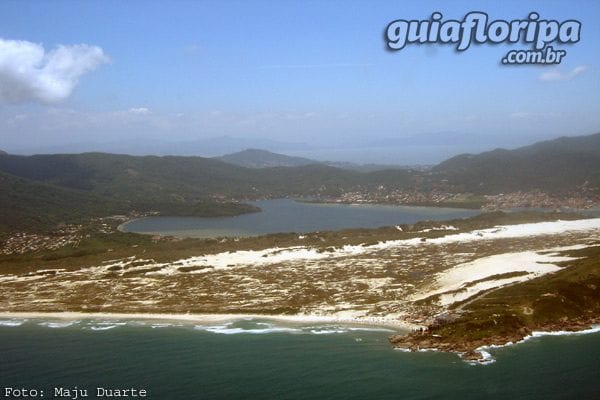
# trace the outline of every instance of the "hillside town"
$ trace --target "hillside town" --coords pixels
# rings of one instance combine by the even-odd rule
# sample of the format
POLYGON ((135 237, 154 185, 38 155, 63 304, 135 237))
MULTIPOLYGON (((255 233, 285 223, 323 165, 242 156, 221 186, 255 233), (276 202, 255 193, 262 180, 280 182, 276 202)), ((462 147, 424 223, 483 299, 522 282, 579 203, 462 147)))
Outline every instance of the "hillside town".
POLYGON ((67 225, 47 234, 41 234, 21 232, 15 233, 3 242, 0 250, 0 254, 6 255, 17 254, 23 254, 29 252, 33 252, 45 250, 56 250, 66 246, 77 247, 85 235, 81 233, 83 225, 67 225))
MULTIPOLYGON (((573 193, 570 197, 556 197, 540 191, 516 192, 503 194, 478 196, 468 193, 453 193, 435 190, 427 192, 415 191, 392 190, 388 191, 384 186, 380 186, 374 191, 348 191, 337 197, 320 197, 309 200, 311 202, 339 204, 379 204, 425 206, 450 207, 480 209, 484 211, 492 211, 516 209, 585 210, 600 207, 600 198, 584 191, 580 194, 573 193)), ((109 234, 115 232, 119 225, 131 219, 160 215, 157 211, 147 212, 140 212, 134 211, 127 215, 115 215, 99 218, 93 218, 87 226, 80 224, 73 224, 63 225, 48 233, 39 233, 17 232, 10 235, 2 243, 0 250, 1 255, 21 254, 46 250, 55 250, 68 246, 76 248, 84 237, 89 237, 93 234, 109 234)), ((152 237, 153 242, 166 238, 152 237)))
POLYGON ((487 211, 492 211, 519 208, 585 210, 600 206, 600 196, 589 193, 573 193, 569 196, 561 197, 550 195, 541 191, 520 191, 504 194, 476 196, 470 193, 456 193, 434 190, 427 192, 413 190, 409 191, 399 190, 393 190, 387 191, 383 186, 376 191, 352 191, 346 192, 337 197, 326 197, 315 199, 315 202, 347 204, 387 204, 460 207, 473 208, 480 208, 487 211))
POLYGON ((61 224, 55 229, 46 233, 16 232, 10 235, 1 243, 0 250, 0 255, 5 255, 24 254, 30 252, 36 252, 48 250, 52 251, 67 247, 77 248, 82 240, 96 234, 110 234, 115 232, 120 224, 132 219, 158 215, 158 212, 140 212, 134 211, 127 215, 114 215, 98 218, 92 218, 88 224, 61 224))

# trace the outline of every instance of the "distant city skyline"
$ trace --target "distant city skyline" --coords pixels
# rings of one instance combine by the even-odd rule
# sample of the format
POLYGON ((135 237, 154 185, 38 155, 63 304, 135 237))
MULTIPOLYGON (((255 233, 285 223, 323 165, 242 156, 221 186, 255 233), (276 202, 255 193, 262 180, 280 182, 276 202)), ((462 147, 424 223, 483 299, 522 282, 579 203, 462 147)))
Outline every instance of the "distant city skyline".
POLYGON ((455 2, 329 1, 274 2, 266 1, 79 2, 5 1, 0 4, 0 149, 20 153, 63 151, 108 151, 128 153, 190 153, 207 156, 254 147, 322 159, 362 162, 434 163, 457 152, 482 150, 499 146, 514 147, 547 138, 591 134, 600 131, 600 25, 600 3, 584 0, 568 2, 551 1, 455 2), (410 45, 398 52, 387 51, 383 31, 393 19, 425 20, 435 11, 442 12, 445 19, 461 19, 472 10, 486 12, 491 19, 520 20, 534 11, 543 19, 581 21, 581 40, 575 44, 554 46, 567 51, 564 61, 558 66, 502 66, 499 59, 511 49, 532 48, 525 44, 475 45, 461 53, 449 45, 410 45))

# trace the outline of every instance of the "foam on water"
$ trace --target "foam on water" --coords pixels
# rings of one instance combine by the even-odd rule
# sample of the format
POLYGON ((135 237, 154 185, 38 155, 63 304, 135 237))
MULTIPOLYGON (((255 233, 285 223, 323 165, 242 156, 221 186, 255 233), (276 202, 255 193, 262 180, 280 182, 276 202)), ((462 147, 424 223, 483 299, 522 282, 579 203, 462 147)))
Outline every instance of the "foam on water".
POLYGON ((95 331, 103 331, 113 329, 120 326, 124 326, 127 325, 127 322, 102 321, 99 322, 97 321, 90 321, 90 322, 85 328, 95 331))
POLYGON ((484 350, 479 350, 483 358, 477 361, 469 361, 468 363, 471 365, 488 365, 493 363, 497 360, 488 352, 484 350))
POLYGON ((178 324, 166 323, 153 323, 149 325, 152 329, 165 328, 176 327, 180 327, 183 325, 178 324))
POLYGON ((346 333, 349 331, 345 329, 311 329, 309 332, 313 334, 321 335, 322 334, 331 334, 342 333, 346 333))
POLYGON ((65 328, 79 323, 81 321, 70 321, 52 322, 48 321, 46 322, 42 322, 37 325, 42 326, 50 328, 65 328))
MULTIPOLYGON (((123 319, 128 324, 106 332, 93 332, 88 328, 103 320, 99 317, 86 319, 78 317, 82 322, 72 328, 53 330, 37 324, 45 319, 19 316, 29 320, 20 328, 0 329, 0 377, 11 385, 52 390, 56 384, 93 388, 99 385, 109 388, 141 385, 150 391, 149 398, 266 399, 414 399, 436 398, 443 399, 516 399, 529 396, 551 400, 593 398, 598 389, 598 365, 596 356, 600 350, 600 336, 584 335, 567 338, 542 338, 532 343, 502 351, 489 351, 499 360, 488 368, 467 365, 455 356, 437 353, 417 353, 409 355, 394 351, 386 339, 389 334, 354 332, 321 336, 311 334, 239 335, 220 335, 194 330, 194 324, 209 326, 224 325, 233 319, 206 319, 193 322, 145 319, 145 325, 135 325, 135 317, 123 319), (184 323, 182 328, 152 330, 151 325, 162 323, 184 323), (362 343, 355 342, 356 337, 363 337, 362 343)), ((346 326, 342 323, 292 322, 277 320, 274 325, 308 328, 346 326)), ((252 321, 238 321, 229 328, 267 328, 252 321)), ((105 318, 108 323, 117 318, 105 318)), ((5 320, 18 318, 10 315, 5 320)), ((268 318, 256 318, 262 322, 268 318)))
POLYGON ((196 325, 193 329, 219 334, 258 334, 281 333, 308 334, 320 335, 343 334, 357 331, 370 332, 395 332, 395 330, 378 327, 356 327, 340 325, 312 325, 308 326, 298 325, 289 326, 283 325, 276 325, 272 323, 264 322, 256 322, 251 318, 245 318, 239 321, 233 321, 218 325, 212 325, 208 326, 202 325, 196 325))
POLYGON ((392 329, 385 328, 365 327, 349 327, 348 330, 353 331, 361 331, 380 332, 396 332, 392 329))
POLYGON ((548 336, 576 336, 596 333, 600 332, 600 325, 592 325, 592 327, 588 329, 579 331, 533 331, 532 334, 525 337, 521 340, 517 342, 509 342, 502 345, 495 345, 481 346, 475 350, 482 354, 483 358, 482 360, 469 362, 469 364, 476 365, 485 365, 490 364, 496 361, 495 359, 487 350, 497 349, 524 343, 532 339, 548 336))
POLYGON ((330 334, 345 333, 362 331, 363 332, 395 332, 394 330, 385 328, 373 327, 366 327, 339 326, 335 325, 333 326, 327 325, 322 326, 316 326, 308 327, 305 329, 314 334, 330 334))
POLYGON ((208 326, 196 325, 193 329, 219 334, 224 334, 228 335, 235 334, 258 334, 281 333, 298 333, 302 330, 295 328, 274 326, 273 324, 265 323, 256 323, 247 327, 235 326, 235 322, 231 322, 221 325, 208 326))
MULTIPOLYGON (((257 319, 253 315, 224 321, 219 324, 203 324, 181 321, 146 320, 133 318, 130 320, 94 318, 67 319, 45 318, 37 317, 30 320, 36 325, 43 328, 58 329, 70 327, 77 327, 84 330, 101 331, 109 330, 124 326, 156 329, 163 328, 188 328, 218 334, 261 334, 280 333, 326 335, 335 334, 345 334, 355 332, 396 332, 396 330, 379 326, 359 326, 341 323, 319 323, 304 321, 289 322, 284 321, 257 319)), ((12 318, 0 320, 0 327, 15 327, 20 326, 29 321, 28 319, 12 318)))
POLYGON ((97 331, 101 331, 108 330, 118 327, 115 325, 108 325, 106 326, 92 326, 91 325, 90 330, 97 331))
POLYGON ((561 336, 580 335, 600 332, 600 325, 592 325, 592 327, 588 329, 579 331, 547 331, 549 332, 543 331, 533 331, 531 335, 525 338, 524 340, 529 340, 527 339, 531 338, 547 336, 561 336))
POLYGON ((0 327, 15 327, 23 325, 27 320, 11 319, 9 320, 0 320, 0 327))

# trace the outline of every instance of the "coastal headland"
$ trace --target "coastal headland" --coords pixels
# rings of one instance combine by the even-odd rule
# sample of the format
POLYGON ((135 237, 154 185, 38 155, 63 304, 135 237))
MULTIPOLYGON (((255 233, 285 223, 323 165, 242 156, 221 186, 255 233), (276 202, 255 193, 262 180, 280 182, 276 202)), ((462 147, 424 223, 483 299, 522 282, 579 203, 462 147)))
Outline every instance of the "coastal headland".
POLYGON ((482 347, 520 341, 535 331, 584 330, 597 323, 600 309, 597 291, 600 286, 600 219, 562 213, 487 213, 475 217, 442 222, 433 221, 374 229, 362 229, 302 234, 279 234, 248 238, 184 239, 158 238, 116 231, 117 221, 102 234, 94 234, 56 250, 9 254, 0 256, 0 318, 118 318, 201 321, 248 318, 386 325, 408 333, 390 337, 391 345, 410 350, 435 349, 460 353, 465 359, 482 360, 482 347))

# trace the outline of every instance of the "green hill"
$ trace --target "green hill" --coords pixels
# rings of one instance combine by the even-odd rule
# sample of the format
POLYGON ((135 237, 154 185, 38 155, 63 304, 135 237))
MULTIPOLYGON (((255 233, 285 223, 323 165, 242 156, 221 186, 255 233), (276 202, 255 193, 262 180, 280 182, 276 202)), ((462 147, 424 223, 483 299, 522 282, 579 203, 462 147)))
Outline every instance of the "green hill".
POLYGON ((97 153, 22 156, 12 155, 0 155, 0 169, 3 179, 1 198, 2 212, 1 231, 18 225, 20 219, 26 227, 37 221, 40 228, 62 221, 72 222, 83 216, 108 215, 115 212, 126 213, 134 210, 142 212, 158 211, 166 215, 223 216, 255 211, 255 207, 238 202, 248 199, 323 194, 334 195, 366 179, 360 174, 320 165, 313 165, 291 168, 283 167, 259 169, 244 168, 213 159, 197 157, 162 157, 148 156, 142 157, 97 153), (12 209, 19 211, 11 214, 12 209))
POLYGON ((285 167, 294 167, 315 164, 319 164, 319 162, 305 158, 289 156, 258 149, 249 149, 215 158, 217 159, 232 164, 244 167, 251 168, 285 167))
POLYGON ((258 169, 244 168, 210 158, 169 156, 164 157, 148 156, 143 157, 98 153, 82 153, 84 154, 23 156, 8 155, 0 156, 0 171, 24 178, 57 186, 87 191, 111 198, 128 201, 135 205, 163 203, 185 203, 205 199, 236 198, 240 199, 309 194, 320 192, 334 193, 342 188, 362 181, 362 174, 321 165, 311 165, 290 168, 280 167, 258 169))
POLYGON ((454 157, 434 167, 433 171, 437 180, 445 180, 458 191, 466 191, 483 194, 492 194, 522 190, 538 189, 549 193, 564 194, 576 190, 581 190, 583 186, 600 194, 600 133, 588 136, 564 137, 549 141, 540 142, 513 150, 499 149, 475 155, 465 154, 454 157))
POLYGON ((53 227, 62 222, 68 222, 72 223, 83 222, 92 216, 102 216, 126 211, 126 205, 88 193, 72 189, 61 188, 42 183, 37 183, 0 172, 0 232, 16 230, 34 231, 45 230, 53 227))
POLYGON ((432 189, 460 193, 491 194, 539 189, 550 194, 600 193, 600 134, 590 136, 571 137, 542 142, 514 150, 496 150, 476 155, 460 155, 439 164, 430 171, 392 169, 369 172, 360 172, 318 164, 281 167, 246 168, 212 158, 164 156, 134 156, 98 153, 21 156, 0 153, 0 232, 22 226, 38 226, 42 228, 64 221, 71 222, 91 217, 118 213, 157 211, 167 215, 226 216, 257 210, 243 201, 264 198, 313 196, 335 196, 351 191, 390 193, 396 189, 428 192, 432 189))

